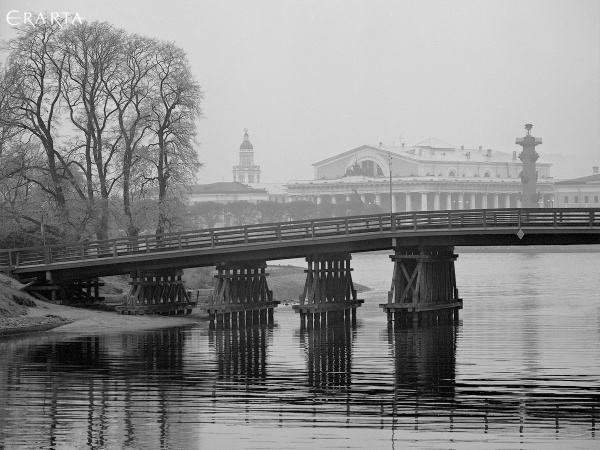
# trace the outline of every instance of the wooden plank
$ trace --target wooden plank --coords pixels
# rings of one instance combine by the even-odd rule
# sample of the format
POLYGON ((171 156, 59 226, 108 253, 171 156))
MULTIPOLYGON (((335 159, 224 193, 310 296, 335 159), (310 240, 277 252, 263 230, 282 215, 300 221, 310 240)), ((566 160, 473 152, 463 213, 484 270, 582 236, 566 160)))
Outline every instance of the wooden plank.
POLYGON ((276 307, 281 302, 277 301, 270 301, 266 302, 254 302, 233 304, 213 305, 201 308, 207 312, 216 314, 219 313, 231 312, 250 311, 276 307))
POLYGON ((434 303, 412 304, 395 303, 391 304, 387 303, 381 304, 378 306, 387 311, 412 311, 416 312, 427 311, 433 311, 450 309, 457 308, 462 309, 463 303, 461 299, 455 299, 458 300, 451 303, 434 303))
POLYGON ((357 300, 342 301, 334 302, 322 303, 311 305, 293 305, 292 307, 296 312, 305 313, 311 313, 333 311, 349 309, 355 308, 361 305, 365 301, 362 299, 355 299, 357 300))

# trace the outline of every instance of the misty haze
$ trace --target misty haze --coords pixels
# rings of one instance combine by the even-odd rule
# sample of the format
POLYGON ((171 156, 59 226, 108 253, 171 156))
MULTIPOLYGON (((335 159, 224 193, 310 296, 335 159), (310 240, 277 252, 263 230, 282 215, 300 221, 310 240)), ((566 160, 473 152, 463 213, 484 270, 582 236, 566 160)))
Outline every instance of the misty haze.
POLYGON ((586 0, 260 1, 139 2, 52 0, 4 0, 0 9, 0 448, 337 448, 596 448, 600 403, 600 263, 600 3, 586 0))

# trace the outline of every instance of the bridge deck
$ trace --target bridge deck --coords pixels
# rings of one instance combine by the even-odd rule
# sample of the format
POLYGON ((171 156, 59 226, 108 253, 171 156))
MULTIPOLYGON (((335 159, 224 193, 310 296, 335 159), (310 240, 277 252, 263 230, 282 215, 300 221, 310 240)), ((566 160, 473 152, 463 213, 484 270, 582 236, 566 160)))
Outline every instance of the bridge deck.
POLYGON ((209 266, 223 261, 270 260, 300 257, 313 253, 370 251, 388 249, 396 245, 511 245, 600 244, 600 208, 567 209, 503 209, 439 211, 383 214, 253 225, 145 236, 133 238, 125 237, 93 242, 54 245, 41 247, 0 250, 0 270, 22 273, 40 274, 50 270, 56 276, 69 278, 113 275, 127 273, 133 270, 209 266))

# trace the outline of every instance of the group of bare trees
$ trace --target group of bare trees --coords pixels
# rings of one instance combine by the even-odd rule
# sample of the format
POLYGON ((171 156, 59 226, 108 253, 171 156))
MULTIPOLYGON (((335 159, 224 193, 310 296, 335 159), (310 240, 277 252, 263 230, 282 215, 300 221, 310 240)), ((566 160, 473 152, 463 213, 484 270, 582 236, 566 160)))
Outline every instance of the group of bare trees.
POLYGON ((183 200, 186 184, 193 183, 200 164, 196 152, 196 121, 200 118, 203 93, 192 73, 185 52, 172 43, 130 34, 107 23, 98 22, 69 25, 48 21, 35 26, 23 25, 17 29, 17 36, 4 44, 6 57, 0 73, 0 219, 3 230, 26 230, 39 226, 43 216, 47 225, 46 230, 60 239, 108 238, 112 234, 138 235, 142 231, 161 233, 177 229, 185 207, 183 200))

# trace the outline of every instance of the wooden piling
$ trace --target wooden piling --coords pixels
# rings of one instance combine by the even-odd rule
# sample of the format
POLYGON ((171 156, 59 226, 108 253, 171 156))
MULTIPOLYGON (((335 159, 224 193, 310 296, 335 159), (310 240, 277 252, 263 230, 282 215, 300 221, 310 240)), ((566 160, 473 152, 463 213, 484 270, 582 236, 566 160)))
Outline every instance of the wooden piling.
POLYGON ((130 290, 123 304, 116 307, 116 311, 122 314, 165 314, 163 315, 191 313, 192 308, 196 306, 196 302, 191 301, 182 279, 182 270, 175 271, 145 272, 135 272, 130 275, 130 290))
MULTIPOLYGON (((204 308, 209 314, 209 318, 213 314, 220 313, 237 317, 236 326, 241 327, 262 324, 273 324, 273 310, 280 302, 274 301, 272 291, 268 289, 266 267, 266 261, 249 261, 236 263, 221 263, 216 266, 216 283, 213 294, 209 296, 208 303, 204 308)), ((226 320, 224 326, 229 328, 232 324, 226 320)))
POLYGON ((391 288, 388 294, 388 302, 380 305, 386 314, 389 322, 393 321, 399 325, 410 321, 414 325, 443 323, 451 313, 457 319, 458 310, 462 308, 462 301, 458 296, 454 267, 454 263, 458 256, 453 253, 453 247, 438 247, 436 248, 397 248, 395 254, 389 257, 394 261, 394 269, 391 288))
POLYGON ((353 284, 351 274, 352 270, 350 266, 351 255, 347 253, 339 254, 315 254, 306 258, 308 267, 305 271, 306 279, 303 292, 299 297, 299 304, 293 306, 294 311, 300 313, 301 321, 301 327, 306 315, 308 327, 325 325, 329 323, 335 323, 345 316, 345 311, 352 311, 352 319, 356 322, 356 307, 360 306, 364 300, 358 299, 353 284))

